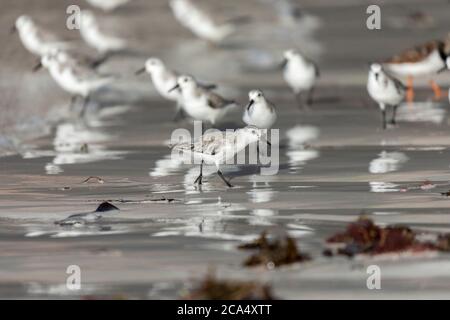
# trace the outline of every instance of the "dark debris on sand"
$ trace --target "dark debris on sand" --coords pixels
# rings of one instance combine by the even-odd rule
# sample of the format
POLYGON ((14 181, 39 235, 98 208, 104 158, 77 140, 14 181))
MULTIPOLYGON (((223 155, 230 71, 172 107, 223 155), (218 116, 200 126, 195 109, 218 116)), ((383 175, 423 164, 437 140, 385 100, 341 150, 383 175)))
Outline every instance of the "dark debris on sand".
POLYGON ((249 267, 261 265, 271 268, 301 262, 307 261, 311 259, 308 254, 302 253, 298 250, 295 240, 288 236, 271 240, 267 239, 267 232, 264 231, 259 238, 252 242, 240 245, 238 248, 244 250, 257 250, 257 252, 248 257, 243 263, 244 265, 249 267))
MULTIPOLYGON (((415 252, 419 252, 435 250, 440 251, 449 251, 450 247, 450 235, 440 235, 436 242, 422 242, 418 240, 417 233, 405 226, 389 226, 383 227, 377 226, 369 217, 361 216, 357 221, 349 224, 344 232, 336 234, 327 239, 327 244, 342 244, 343 246, 337 249, 336 253, 352 257, 358 254, 363 254, 374 255, 388 253, 415 252)), ((332 249, 326 249, 323 255, 330 256, 334 255, 332 249)))
POLYGON ((183 299, 198 300, 273 300, 274 298, 272 294, 271 289, 268 285, 262 285, 254 282, 231 280, 219 280, 213 274, 209 274, 202 280, 201 280, 197 287, 190 291, 187 295, 182 297, 183 299))

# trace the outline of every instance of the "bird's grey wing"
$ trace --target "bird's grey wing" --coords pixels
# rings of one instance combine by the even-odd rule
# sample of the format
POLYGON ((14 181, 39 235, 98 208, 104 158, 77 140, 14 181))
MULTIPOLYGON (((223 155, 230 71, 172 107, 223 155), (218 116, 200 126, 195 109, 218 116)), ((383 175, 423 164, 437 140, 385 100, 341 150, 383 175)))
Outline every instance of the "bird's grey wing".
POLYGON ((225 107, 228 105, 235 103, 234 101, 225 99, 219 95, 211 92, 208 95, 208 104, 211 108, 216 109, 220 109, 225 107))
POLYGON ((405 91, 407 89, 405 85, 399 80, 393 76, 387 73, 386 72, 386 77, 394 83, 394 85, 398 92, 405 91))
POLYGON ((216 84, 202 83, 197 84, 204 89, 207 90, 212 90, 217 89, 218 86, 216 84))

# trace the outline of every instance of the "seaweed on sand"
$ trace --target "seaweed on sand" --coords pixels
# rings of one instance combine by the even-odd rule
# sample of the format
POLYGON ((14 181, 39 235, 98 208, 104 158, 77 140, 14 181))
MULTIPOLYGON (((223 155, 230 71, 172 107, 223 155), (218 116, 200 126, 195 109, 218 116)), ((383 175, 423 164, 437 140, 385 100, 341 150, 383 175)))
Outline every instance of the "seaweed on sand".
MULTIPOLYGON (((419 252, 429 250, 436 250, 437 248, 434 244, 421 242, 417 238, 417 234, 409 228, 405 226, 390 226, 382 227, 378 226, 370 219, 362 215, 357 221, 349 224, 344 232, 336 234, 327 239, 327 243, 338 243, 344 245, 336 251, 337 253, 351 257, 358 254, 365 254, 374 255, 386 253, 396 253, 408 251, 413 252, 419 252)), ((326 255, 330 255, 330 250, 326 250, 326 255)))
POLYGON ((240 245, 238 248, 244 250, 253 249, 258 251, 249 257, 242 263, 246 266, 250 267, 260 265, 266 266, 270 269, 274 267, 307 261, 311 259, 309 255, 301 252, 298 249, 295 240, 288 236, 271 240, 267 239, 267 232, 264 231, 259 238, 252 242, 240 245))
POLYGON ((209 274, 202 280, 201 280, 197 287, 193 289, 185 296, 182 298, 194 300, 273 300, 274 298, 272 294, 271 289, 268 285, 264 285, 249 281, 227 280, 218 280, 213 274, 209 274))

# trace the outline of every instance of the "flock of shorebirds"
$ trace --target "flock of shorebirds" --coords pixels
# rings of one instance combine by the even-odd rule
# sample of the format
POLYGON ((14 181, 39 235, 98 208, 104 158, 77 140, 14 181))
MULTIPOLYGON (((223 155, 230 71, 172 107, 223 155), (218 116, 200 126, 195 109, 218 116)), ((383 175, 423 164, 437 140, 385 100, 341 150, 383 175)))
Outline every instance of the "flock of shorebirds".
MULTIPOLYGON (((70 44, 39 25, 30 16, 22 15, 16 20, 15 28, 25 48, 40 59, 40 63, 35 67, 45 67, 53 79, 62 89, 71 95, 73 106, 80 97, 83 101, 82 115, 93 93, 115 81, 115 77, 100 75, 95 68, 106 60, 110 54, 127 48, 127 41, 104 32, 100 27, 94 14, 87 10, 82 10, 79 31, 82 39, 100 54, 96 59, 82 59, 72 54, 70 44)), ((387 127, 386 115, 388 107, 393 109, 390 123, 395 125, 397 107, 405 100, 412 102, 414 98, 412 77, 429 77, 450 68, 450 38, 443 40, 435 40, 405 51, 387 60, 370 65, 367 84, 367 90, 372 99, 377 102, 381 111, 383 130, 387 127), (406 87, 397 77, 406 77, 408 81, 406 87)), ((177 109, 176 119, 186 117, 207 123, 213 126, 225 116, 229 110, 238 106, 234 100, 223 97, 215 92, 215 85, 199 83, 193 76, 179 73, 171 69, 159 58, 151 57, 145 63, 144 67, 135 74, 146 72, 150 75, 153 85, 162 97, 176 103, 177 109)), ((248 144, 263 140, 270 144, 265 138, 267 129, 273 128, 277 118, 276 106, 266 98, 261 90, 253 90, 248 93, 249 101, 243 112, 243 120, 248 126, 235 131, 233 135, 210 136, 207 132, 195 142, 175 145, 175 149, 199 154, 202 160, 200 174, 195 183, 202 184, 202 166, 204 162, 216 165, 219 175, 227 185, 231 186, 230 182, 225 179, 219 167, 231 156, 245 148, 248 144), (230 155, 230 143, 239 144, 230 155)), ((192 0, 171 0, 170 5, 174 15, 180 24, 199 37, 213 43, 219 43, 237 30, 237 24, 230 22, 219 24, 192 0)), ((306 107, 313 105, 313 94, 319 75, 319 69, 316 63, 306 57, 299 50, 289 49, 284 52, 282 67, 284 79, 295 95, 300 106, 306 107)), ((130 0, 86 0, 92 5, 108 11, 127 4, 130 0)), ((435 82, 430 80, 436 99, 440 99, 445 95, 435 82)))

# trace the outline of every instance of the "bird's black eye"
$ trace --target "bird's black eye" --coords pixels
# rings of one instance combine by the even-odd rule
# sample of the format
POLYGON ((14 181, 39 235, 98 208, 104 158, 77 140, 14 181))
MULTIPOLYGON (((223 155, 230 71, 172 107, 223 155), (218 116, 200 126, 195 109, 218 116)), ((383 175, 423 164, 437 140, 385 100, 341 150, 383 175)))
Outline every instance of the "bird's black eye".
POLYGON ((188 79, 184 79, 185 84, 187 81, 188 83, 188 79))
POLYGON ((260 97, 261 95, 261 93, 257 93, 259 94, 256 96, 260 97))

